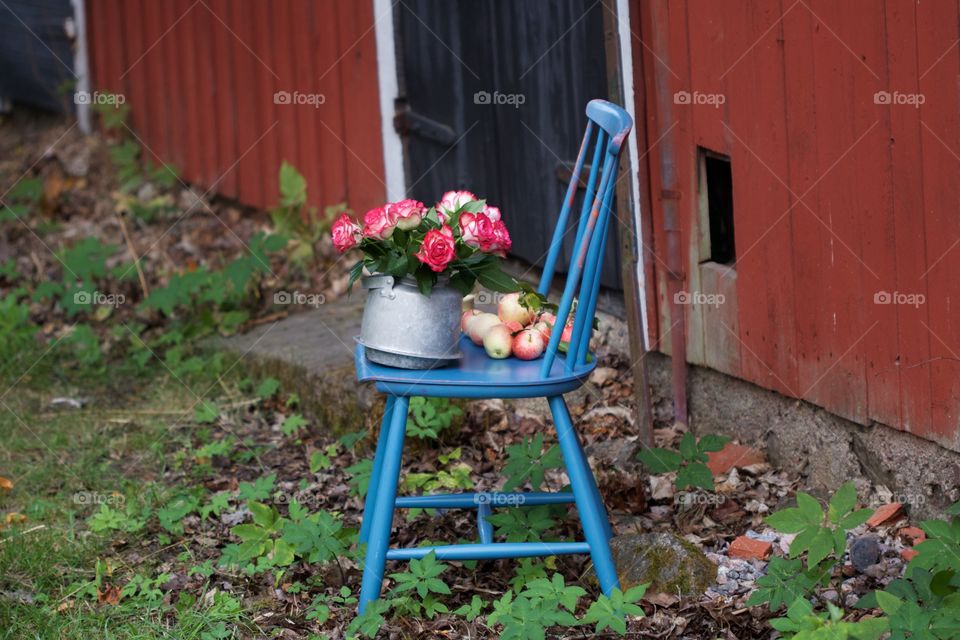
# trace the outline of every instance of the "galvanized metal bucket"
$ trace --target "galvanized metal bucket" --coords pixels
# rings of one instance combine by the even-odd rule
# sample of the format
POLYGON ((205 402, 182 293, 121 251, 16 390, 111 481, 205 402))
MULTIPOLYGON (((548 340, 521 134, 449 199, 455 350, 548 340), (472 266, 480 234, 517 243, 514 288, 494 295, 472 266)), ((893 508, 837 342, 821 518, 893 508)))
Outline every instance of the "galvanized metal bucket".
POLYGON ((462 356, 459 347, 461 307, 462 297, 460 293, 439 282, 428 297, 422 294, 412 278, 404 278, 398 281, 391 276, 376 275, 361 279, 361 287, 368 290, 358 342, 364 345, 367 357, 374 362, 388 366, 407 369, 429 369, 450 364, 462 356))

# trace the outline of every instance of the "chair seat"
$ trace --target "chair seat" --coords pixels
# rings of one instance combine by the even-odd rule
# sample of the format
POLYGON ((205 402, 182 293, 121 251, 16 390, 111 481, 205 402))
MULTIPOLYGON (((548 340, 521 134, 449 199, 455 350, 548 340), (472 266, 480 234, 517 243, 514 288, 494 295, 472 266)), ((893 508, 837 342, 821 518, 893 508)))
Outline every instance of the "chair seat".
POLYGON ((464 335, 459 345, 464 356, 449 366, 428 370, 407 370, 377 364, 366 358, 364 345, 358 345, 354 355, 358 381, 375 381, 378 390, 393 395, 414 396, 481 398, 511 398, 552 396, 566 393, 582 386, 596 365, 595 358, 591 356, 586 364, 577 366, 568 372, 566 356, 560 355, 556 358, 547 377, 541 376, 542 359, 524 361, 513 357, 500 360, 489 358, 482 347, 475 345, 464 335))

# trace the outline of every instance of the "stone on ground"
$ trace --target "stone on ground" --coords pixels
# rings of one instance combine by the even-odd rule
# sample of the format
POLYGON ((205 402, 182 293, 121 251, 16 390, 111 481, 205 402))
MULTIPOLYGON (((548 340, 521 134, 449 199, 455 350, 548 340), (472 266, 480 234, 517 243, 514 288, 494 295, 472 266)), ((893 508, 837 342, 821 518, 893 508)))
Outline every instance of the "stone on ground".
POLYGON ((892 502, 881 506, 877 509, 867 522, 867 526, 874 527, 893 523, 903 518, 903 508, 901 503, 892 502))
POLYGON ((881 555, 881 550, 879 542, 875 536, 862 536, 853 540, 850 546, 849 553, 851 563, 857 571, 863 573, 871 566, 879 562, 881 555))
POLYGON ((748 560, 766 560, 771 555, 772 549, 772 543, 768 541, 756 539, 744 535, 736 538, 731 544, 728 552, 731 557, 736 557, 748 560))
POLYGON ((717 566, 706 557, 702 551, 690 542, 669 533, 644 533, 617 536, 609 540, 622 590, 626 591, 634 586, 649 583, 648 594, 663 593, 679 596, 696 596, 702 594, 717 578, 717 566))

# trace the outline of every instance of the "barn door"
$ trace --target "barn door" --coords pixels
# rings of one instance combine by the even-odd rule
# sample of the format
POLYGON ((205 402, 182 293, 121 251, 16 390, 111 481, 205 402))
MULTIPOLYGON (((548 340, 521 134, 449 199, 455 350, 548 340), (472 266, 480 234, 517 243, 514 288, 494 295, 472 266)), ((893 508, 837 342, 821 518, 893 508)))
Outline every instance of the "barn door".
MULTIPOLYGON (((589 99, 607 96, 602 6, 594 0, 490 0, 451 3, 443 0, 406 0, 395 5, 401 99, 396 125, 403 135, 408 186, 411 196, 431 204, 447 189, 462 188, 474 191, 502 208, 513 237, 513 254, 532 264, 542 265, 586 122, 584 110, 589 99)), ((610 237, 602 280, 605 286, 621 288, 617 241, 610 237)), ((572 232, 567 239, 567 253, 573 245, 572 232)))

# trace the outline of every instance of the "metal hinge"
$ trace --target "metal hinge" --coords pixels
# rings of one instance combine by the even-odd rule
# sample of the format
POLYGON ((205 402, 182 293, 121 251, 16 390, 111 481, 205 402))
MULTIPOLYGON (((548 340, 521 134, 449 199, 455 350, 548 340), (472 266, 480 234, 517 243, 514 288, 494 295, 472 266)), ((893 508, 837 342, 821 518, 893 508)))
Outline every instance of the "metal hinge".
POLYGON ((455 130, 444 123, 438 122, 411 110, 407 109, 396 114, 394 120, 395 130, 402 135, 415 135, 439 144, 447 146, 451 145, 458 139, 455 130))

